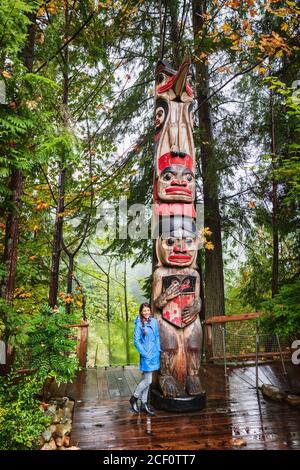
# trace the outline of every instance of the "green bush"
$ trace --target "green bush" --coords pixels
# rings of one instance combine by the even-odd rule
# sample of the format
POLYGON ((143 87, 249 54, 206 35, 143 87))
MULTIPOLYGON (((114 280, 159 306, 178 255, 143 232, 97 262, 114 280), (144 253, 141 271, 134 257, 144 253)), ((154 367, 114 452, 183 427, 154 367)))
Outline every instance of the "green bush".
POLYGON ((261 308, 263 315, 260 321, 261 327, 268 332, 276 333, 283 339, 288 340, 299 339, 300 335, 300 280, 297 280, 296 282, 282 286, 279 291, 279 292, 274 298, 261 303, 261 308))
POLYGON ((55 311, 45 305, 41 310, 39 314, 32 319, 29 325, 25 326, 26 336, 27 334, 26 348, 30 351, 29 360, 30 368, 37 369, 36 376, 44 380, 50 377, 54 378, 57 383, 72 381, 74 378, 78 369, 78 361, 76 355, 76 350, 77 338, 72 336, 74 333, 74 329, 67 327, 68 324, 76 323, 76 319, 73 315, 67 314, 63 308, 55 311))
POLYGON ((10 376, 0 378, 0 450, 26 450, 37 449, 39 446, 39 439, 43 431, 51 423, 51 418, 46 416, 39 408, 38 394, 41 392, 43 381, 37 377, 23 377, 21 381, 17 384, 15 375, 8 375, 10 376))

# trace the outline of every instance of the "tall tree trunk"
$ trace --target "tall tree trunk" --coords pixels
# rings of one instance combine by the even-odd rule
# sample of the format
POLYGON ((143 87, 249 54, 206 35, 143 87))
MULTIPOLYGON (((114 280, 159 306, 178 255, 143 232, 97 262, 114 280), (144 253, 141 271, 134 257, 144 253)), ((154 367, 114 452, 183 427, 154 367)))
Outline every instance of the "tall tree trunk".
MULTIPOLYGON (((68 264, 67 283, 67 295, 68 295, 72 296, 73 286, 73 282, 74 262, 74 258, 73 254, 69 254, 68 257, 68 264)), ((67 303, 66 306, 66 312, 69 313, 71 312, 71 303, 67 303)))
POLYGON ((64 204, 65 187, 66 177, 66 170, 63 165, 65 164, 62 160, 60 163, 60 171, 59 180, 58 197, 56 211, 55 223, 52 247, 52 256, 51 273, 49 291, 49 306, 53 308, 57 303, 58 288, 59 278, 59 271, 62 243, 63 220, 64 204))
POLYGON ((278 224, 278 196, 276 175, 274 174, 276 167, 276 149, 275 130, 274 109, 274 105, 273 90, 270 90, 270 115, 271 119, 270 126, 271 141, 272 165, 273 174, 272 179, 272 223, 273 245, 272 272, 272 297, 274 297, 278 291, 279 262, 279 247, 278 224))
MULTIPOLYGON (((10 202, 10 209, 8 215, 7 214, 4 254, 4 263, 6 270, 6 274, 1 284, 1 297, 5 298, 6 302, 12 303, 15 286, 16 271, 17 265, 17 253, 19 234, 19 228, 23 179, 22 171, 18 168, 12 167, 11 172, 9 188, 11 193, 10 202)), ((34 50, 36 26, 35 22, 36 14, 30 14, 29 19, 33 22, 29 25, 28 30, 27 41, 21 53, 22 60, 29 73, 33 71, 34 50)))
MULTIPOLYGON (((213 138, 213 132, 211 118, 211 107, 210 102, 206 99, 209 95, 209 76, 207 64, 203 60, 196 62, 196 82, 197 96, 199 103, 199 109, 198 114, 201 133, 201 160, 203 183, 204 209, 204 223, 205 227, 209 227, 212 232, 211 240, 214 246, 212 251, 205 250, 205 306, 206 318, 216 315, 224 315, 225 311, 224 298, 224 285, 223 262, 221 231, 221 220, 219 208, 219 182, 217 164, 215 156, 213 138)), ((207 12, 207 2, 204 0, 193 0, 192 4, 193 12, 193 26, 195 42, 195 52, 198 56, 201 50, 197 44, 199 41, 199 33, 204 33, 203 28, 204 21, 203 17, 207 12)))
POLYGON ((110 308, 110 275, 111 261, 109 261, 109 263, 108 270, 106 275, 107 281, 107 289, 106 294, 107 292, 106 307, 107 324, 108 338, 108 350, 109 360, 109 364, 110 366, 112 362, 111 345, 111 330, 110 325, 111 321, 110 308))
POLYGON ((167 2, 166 5, 169 10, 170 15, 169 19, 170 25, 170 35, 172 47, 172 60, 174 68, 177 70, 181 63, 180 46, 179 39, 180 41, 180 34, 178 20, 178 14, 179 6, 177 0, 172 0, 171 2, 167 2))
MULTIPOLYGON (((49 306, 53 308, 57 303, 57 299, 59 283, 59 273, 63 234, 63 221, 65 189, 67 173, 64 154, 62 155, 59 162, 59 174, 58 195, 56 211, 55 222, 52 246, 52 255, 51 270, 49 292, 49 306)), ((68 107, 69 87, 69 51, 68 46, 65 46, 63 54, 63 114, 64 126, 68 127, 69 119, 68 107)), ((70 20, 69 15, 68 4, 66 1, 65 6, 65 29, 64 33, 65 41, 67 41, 69 36, 69 28, 70 20)))
POLYGON ((12 167, 11 174, 10 187, 9 187, 11 194, 10 207, 11 205, 10 211, 7 216, 5 239, 4 258, 4 263, 6 270, 6 275, 1 287, 1 295, 7 302, 12 303, 15 286, 15 282, 17 262, 17 252, 19 233, 19 224, 21 204, 22 186, 22 171, 12 167))
POLYGON ((129 316, 127 298, 127 266, 126 257, 125 255, 124 266, 124 297, 125 311, 126 331, 126 362, 129 366, 130 362, 130 355, 129 334, 129 316))

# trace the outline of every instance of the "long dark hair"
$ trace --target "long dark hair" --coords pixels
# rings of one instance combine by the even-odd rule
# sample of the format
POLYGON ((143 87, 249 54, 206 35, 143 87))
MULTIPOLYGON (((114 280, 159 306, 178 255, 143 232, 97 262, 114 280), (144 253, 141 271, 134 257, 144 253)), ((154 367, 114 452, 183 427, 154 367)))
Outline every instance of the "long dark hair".
POLYGON ((146 332, 144 326, 145 319, 144 318, 142 315, 142 311, 144 307, 149 308, 151 312, 151 307, 149 303, 145 302, 140 305, 139 311, 139 315, 142 325, 143 336, 147 335, 146 334, 146 332))

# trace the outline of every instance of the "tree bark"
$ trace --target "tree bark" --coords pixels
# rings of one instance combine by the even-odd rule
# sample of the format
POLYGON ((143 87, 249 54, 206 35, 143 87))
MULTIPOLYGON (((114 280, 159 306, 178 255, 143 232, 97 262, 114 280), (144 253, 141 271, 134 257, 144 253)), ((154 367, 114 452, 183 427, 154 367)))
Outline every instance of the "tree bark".
POLYGON ((272 269, 272 298, 277 294, 278 290, 279 264, 279 246, 278 223, 278 186, 275 173, 276 165, 276 149, 275 128, 274 111, 274 107, 273 90, 270 90, 270 115, 271 119, 270 126, 271 141, 272 165, 273 174, 272 179, 272 226, 273 246, 272 269))
MULTIPOLYGON (((62 155, 59 162, 59 174, 58 197, 56 211, 55 222, 52 246, 52 255, 51 270, 49 292, 49 306, 53 308, 57 305, 57 299, 59 283, 59 273, 63 234, 63 221, 65 189, 67 173, 65 163, 65 156, 62 155)), ((63 53, 63 60, 64 64, 63 71, 63 109, 64 117, 63 115, 64 124, 67 128, 69 122, 68 111, 69 85, 69 51, 68 46, 66 46, 63 53)), ((67 41, 69 34, 69 26, 70 20, 69 16, 68 3, 65 4, 65 31, 64 33, 65 41, 67 41)))
MULTIPOLYGON (((23 177, 22 171, 12 165, 9 188, 11 193, 10 202, 10 209, 7 215, 4 254, 4 265, 6 269, 6 274, 1 284, 1 295, 7 302, 12 303, 15 287, 17 263, 17 253, 19 237, 19 231, 23 177)), ((29 73, 33 71, 34 50, 36 26, 35 22, 36 14, 30 14, 29 19, 33 22, 29 25, 28 30, 27 41, 21 53, 22 60, 29 73)))
POLYGON ((170 35, 172 47, 172 51, 173 67, 177 70, 181 63, 180 46, 179 42, 180 38, 180 32, 178 26, 178 0, 173 0, 166 4, 169 10, 170 14, 169 20, 170 24, 170 35))
MULTIPOLYGON (((204 225, 212 231, 212 235, 210 239, 214 246, 214 250, 205 250, 205 308, 206 318, 216 315, 225 315, 223 260, 221 230, 221 221, 218 196, 219 196, 219 181, 217 165, 214 149, 212 124, 211 117, 211 106, 209 100, 205 101, 209 95, 209 76, 208 65, 203 61, 198 61, 195 66, 196 68, 196 88, 199 105, 198 115, 201 132, 201 160, 203 184, 204 212, 204 225)), ((193 0, 192 4, 193 12, 193 25, 195 44, 195 54, 199 56, 200 50, 198 45, 199 39, 199 33, 206 34, 203 29, 204 23, 203 17, 207 12, 207 4, 205 0, 193 0)))

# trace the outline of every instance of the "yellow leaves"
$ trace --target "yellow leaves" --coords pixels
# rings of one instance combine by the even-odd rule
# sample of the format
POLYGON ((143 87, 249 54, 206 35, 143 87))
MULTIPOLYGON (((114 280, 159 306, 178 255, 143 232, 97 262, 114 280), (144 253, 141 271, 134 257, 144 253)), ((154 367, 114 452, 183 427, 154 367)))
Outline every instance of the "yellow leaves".
POLYGON ((248 204, 249 209, 255 209, 256 207, 255 201, 251 200, 250 200, 248 204))
POLYGON ((49 208, 49 203, 45 202, 44 202, 41 200, 37 200, 36 204, 34 209, 37 211, 41 211, 49 208))
POLYGON ((74 302, 74 299, 71 293, 69 293, 65 294, 64 292, 60 292, 59 295, 59 296, 63 301, 66 304, 70 304, 74 302))
POLYGON ((72 294, 67 294, 64 299, 64 301, 66 304, 70 304, 74 302, 74 298, 70 295, 72 294))
POLYGON ((220 73, 228 73, 232 71, 232 70, 231 66, 223 66, 219 67, 216 71, 220 73))
POLYGON ((46 11, 47 9, 47 13, 53 15, 57 13, 58 9, 57 5, 56 4, 56 0, 51 0, 46 2, 45 1, 46 5, 42 5, 38 10, 37 13, 37 17, 41 17, 46 15, 46 11))
POLYGON ((212 234, 212 232, 209 227, 205 227, 204 226, 203 231, 204 236, 211 236, 212 234))
POLYGON ((230 25, 228 23, 224 23, 222 26, 222 31, 223 29, 224 33, 231 33, 232 29, 230 25))
POLYGON ((258 71, 261 75, 265 75, 267 73, 267 69, 264 67, 258 67, 258 71))
POLYGON ((203 243, 204 248, 210 251, 214 249, 214 245, 212 241, 206 239, 212 235, 212 232, 209 227, 205 227, 201 230, 199 230, 198 234, 199 242, 202 243, 203 243))
POLYGON ((225 5, 234 9, 237 9, 240 5, 240 1, 238 0, 231 0, 227 2, 226 1, 225 5))
POLYGON ((288 23, 282 23, 280 27, 281 30, 284 31, 288 31, 289 27, 288 23))
POLYGON ((30 293, 22 293, 21 295, 20 293, 18 297, 23 299, 27 298, 31 298, 32 296, 32 294, 30 293))
POLYGON ((4 69, 1 73, 3 77, 8 79, 12 78, 12 74, 9 72, 5 70, 4 69))
POLYGON ((27 100, 26 102, 25 100, 25 105, 29 110, 33 110, 37 108, 38 104, 38 102, 33 100, 27 100))
POLYGON ((291 50, 289 46, 287 44, 282 37, 280 37, 278 33, 272 31, 272 33, 267 35, 262 35, 260 40, 259 47, 263 52, 268 54, 268 55, 272 56, 277 55, 275 56, 281 57, 285 52, 288 56, 289 55, 291 54, 291 50))
POLYGON ((40 33, 37 33, 36 37, 36 41, 40 44, 43 44, 45 40, 45 37, 43 32, 38 32, 40 33))
POLYGON ((29 256, 28 259, 30 261, 35 261, 37 258, 37 256, 35 255, 31 256, 29 256))
POLYGON ((207 54, 206 53, 202 51, 198 56, 199 59, 202 60, 207 58, 207 54))
POLYGON ((14 292, 14 298, 25 299, 30 298, 34 295, 32 293, 26 292, 24 287, 19 287, 21 288, 16 288, 14 292))
POLYGON ((206 241, 204 244, 205 249, 210 251, 213 250, 214 250, 214 244, 210 241, 206 241))
POLYGON ((250 23, 249 20, 243 20, 242 25, 243 29, 248 29, 250 27, 250 23))

